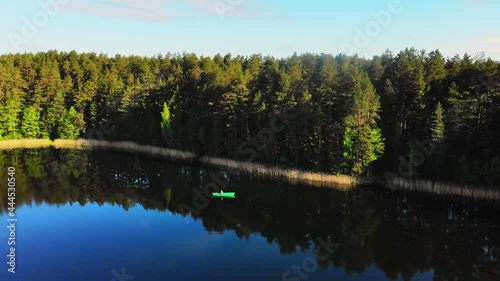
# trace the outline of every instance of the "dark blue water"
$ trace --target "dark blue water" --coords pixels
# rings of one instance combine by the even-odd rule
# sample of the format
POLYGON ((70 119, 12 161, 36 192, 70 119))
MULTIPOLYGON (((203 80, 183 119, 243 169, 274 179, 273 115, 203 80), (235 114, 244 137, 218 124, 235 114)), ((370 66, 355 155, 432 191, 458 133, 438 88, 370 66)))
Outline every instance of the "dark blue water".
MULTIPOLYGON (((19 151, 3 153, 2 174, 8 165, 17 165, 17 189, 16 274, 7 273, 7 215, 5 203, 1 209, 0 253, 3 258, 0 280, 98 280, 107 281, 136 280, 333 280, 500 280, 500 233, 497 204, 492 202, 473 202, 459 198, 449 199, 394 193, 360 186, 348 192, 331 189, 307 187, 237 176, 228 176, 229 184, 226 190, 236 191, 237 197, 231 200, 210 199, 208 205, 195 214, 184 211, 182 206, 193 206, 194 188, 198 188, 210 181, 209 171, 220 172, 216 169, 167 163, 156 159, 112 153, 96 152, 92 153, 41 150, 34 152, 19 151)), ((7 182, 3 174, 0 181, 7 182)))
MULTIPOLYGON (((117 206, 90 204, 83 207, 78 204, 74 205, 49 206, 47 203, 33 206, 25 206, 18 213, 18 265, 16 275, 2 274, 2 280, 110 280, 114 279, 113 269, 122 277, 136 278, 135 280, 281 280, 281 275, 289 269, 292 273, 285 280, 294 280, 300 276, 293 274, 292 266, 300 266, 306 259, 306 266, 314 267, 313 263, 309 264, 307 258, 315 258, 311 250, 282 256, 279 246, 275 243, 269 244, 261 235, 253 234, 247 239, 239 239, 232 230, 220 234, 207 232, 201 221, 187 220, 180 215, 173 215, 168 212, 148 211, 138 205, 126 211, 117 206)), ((362 274, 347 274, 345 270, 332 268, 328 270, 318 269, 310 273, 302 269, 303 274, 310 280, 387 280, 384 273, 375 266, 371 266, 362 274)), ((433 280, 431 271, 415 276, 415 280, 433 280)), ((2 216, 2 222, 7 218, 2 216)))

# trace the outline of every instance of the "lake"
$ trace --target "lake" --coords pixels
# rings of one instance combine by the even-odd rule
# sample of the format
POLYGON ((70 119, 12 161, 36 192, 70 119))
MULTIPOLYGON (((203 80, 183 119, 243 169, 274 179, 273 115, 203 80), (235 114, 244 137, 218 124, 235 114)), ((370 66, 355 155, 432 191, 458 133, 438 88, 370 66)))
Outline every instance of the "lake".
POLYGON ((500 208, 497 202, 391 191, 381 188, 361 186, 346 190, 299 185, 229 173, 220 168, 171 163, 166 159, 114 152, 43 149, 0 151, 0 175, 2 203, 0 207, 0 255, 3 259, 0 280, 100 280, 104 281, 151 280, 349 280, 364 281, 388 280, 441 281, 500 280, 500 208), (9 166, 16 167, 16 274, 8 273, 8 252, 7 170, 9 166), (236 191, 236 199, 201 199, 205 185, 226 184, 225 191, 236 191))

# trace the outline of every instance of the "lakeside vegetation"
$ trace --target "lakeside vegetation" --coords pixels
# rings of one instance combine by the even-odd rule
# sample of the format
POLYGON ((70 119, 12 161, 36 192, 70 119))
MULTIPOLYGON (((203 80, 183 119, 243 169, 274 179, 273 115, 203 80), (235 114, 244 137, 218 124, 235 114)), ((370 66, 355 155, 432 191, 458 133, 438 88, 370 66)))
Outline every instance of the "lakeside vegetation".
POLYGON ((319 54, 301 54, 282 59, 257 55, 246 57, 229 55, 202 58, 192 54, 145 57, 117 55, 113 57, 91 53, 62 52, 52 51, 35 54, 12 54, 0 56, 0 139, 34 138, 67 139, 83 138, 115 141, 132 141, 142 144, 163 146, 202 155, 235 159, 300 170, 357 176, 397 170, 403 156, 410 165, 411 176, 490 186, 500 184, 500 62, 479 56, 473 58, 468 55, 445 58, 437 50, 428 53, 410 48, 395 54, 388 52, 368 59, 355 56, 319 54), (415 141, 431 140, 436 148, 431 155, 425 155, 425 165, 414 164, 419 158, 415 141))
POLYGON ((399 190, 415 192, 420 192, 428 194, 434 194, 442 196, 454 196, 462 198, 485 199, 487 200, 500 201, 500 190, 497 188, 487 188, 475 186, 471 186, 435 181, 424 179, 419 179, 413 178, 409 179, 395 176, 397 177, 391 177, 389 182, 385 182, 383 185, 393 190, 399 190))
MULTIPOLYGON (((343 190, 348 190, 357 185, 370 182, 368 178, 304 171, 293 169, 286 169, 250 162, 244 162, 223 158, 203 156, 199 157, 194 153, 128 142, 116 142, 80 139, 76 140, 68 140, 58 139, 54 140, 40 139, 19 139, 17 140, 0 140, 0 150, 29 149, 48 148, 86 150, 96 150, 103 149, 113 151, 137 153, 179 161, 183 163, 200 163, 215 167, 221 167, 229 175, 242 172, 252 177, 280 180, 295 184, 305 184, 318 187, 332 187, 343 190)), ((393 174, 387 177, 388 182, 381 182, 392 190, 401 190, 421 192, 432 194, 456 196, 467 198, 494 200, 500 200, 500 191, 495 189, 462 185, 415 178, 404 178, 393 174)))
POLYGON ((57 149, 66 149, 93 150, 104 149, 113 151, 139 153, 157 157, 163 157, 167 159, 176 160, 189 163, 197 162, 198 163, 221 167, 230 173, 236 173, 243 172, 251 176, 265 178, 283 180, 292 183, 304 183, 316 186, 334 187, 346 190, 364 181, 356 177, 310 172, 293 169, 283 169, 266 165, 249 162, 234 161, 230 159, 210 157, 199 157, 194 153, 170 149, 148 145, 142 145, 131 142, 117 142, 79 139, 75 140, 55 139, 57 140, 33 139, 20 139, 16 140, 0 140, 0 150, 47 148, 53 147, 57 149))

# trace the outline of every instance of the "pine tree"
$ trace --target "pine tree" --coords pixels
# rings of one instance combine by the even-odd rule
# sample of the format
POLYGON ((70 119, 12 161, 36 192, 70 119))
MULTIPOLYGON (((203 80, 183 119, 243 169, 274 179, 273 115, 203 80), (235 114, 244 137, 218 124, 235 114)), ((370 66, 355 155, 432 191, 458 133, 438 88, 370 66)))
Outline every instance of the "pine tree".
POLYGON ((64 110, 63 114, 59 120, 57 130, 59 138, 64 139, 75 139, 79 138, 80 132, 78 128, 78 118, 79 120, 78 114, 74 107, 71 107, 70 110, 64 110))
POLYGON ((432 117, 432 123, 431 132, 432 140, 437 143, 441 142, 444 138, 444 132, 445 128, 443 116, 443 109, 440 102, 439 101, 432 117))
POLYGON ((22 110, 22 105, 20 96, 9 92, 6 96, 7 104, 3 108, 3 109, 0 113, 0 126, 4 128, 0 130, 3 131, 3 139, 16 139, 21 138, 20 130, 19 126, 20 114, 22 110))
POLYGON ((59 120, 63 115, 65 108, 64 100, 64 96, 62 92, 57 92, 52 99, 49 99, 45 110, 42 111, 40 128, 41 128, 42 137, 47 138, 55 138, 55 136, 59 120))
POLYGON ((33 139, 38 137, 40 134, 39 119, 39 115, 35 108, 31 106, 24 109, 22 118, 21 129, 21 133, 24 138, 29 138, 33 139))
POLYGON ((0 140, 3 139, 4 134, 4 130, 2 116, 2 112, 4 112, 4 107, 1 103, 0 105, 0 140))
POLYGON ((395 77, 391 79, 395 86, 398 109, 397 107, 399 126, 401 129, 403 139, 401 141, 406 142, 413 138, 419 138, 423 137, 424 122, 423 118, 424 116, 423 112, 425 108, 425 104, 423 99, 425 91, 425 85, 423 61, 415 49, 411 48, 400 52, 395 60, 393 72, 395 77))

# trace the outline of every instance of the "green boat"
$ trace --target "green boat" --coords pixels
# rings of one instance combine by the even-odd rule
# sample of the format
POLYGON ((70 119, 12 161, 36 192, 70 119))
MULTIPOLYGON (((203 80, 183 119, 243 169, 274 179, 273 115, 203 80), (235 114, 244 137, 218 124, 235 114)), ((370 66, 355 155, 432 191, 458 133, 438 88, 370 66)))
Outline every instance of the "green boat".
POLYGON ((235 198, 235 192, 225 192, 223 193, 213 193, 211 194, 215 197, 222 198, 235 198))

